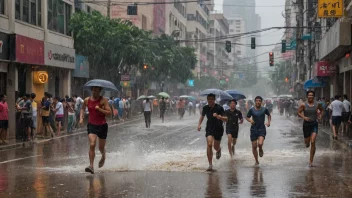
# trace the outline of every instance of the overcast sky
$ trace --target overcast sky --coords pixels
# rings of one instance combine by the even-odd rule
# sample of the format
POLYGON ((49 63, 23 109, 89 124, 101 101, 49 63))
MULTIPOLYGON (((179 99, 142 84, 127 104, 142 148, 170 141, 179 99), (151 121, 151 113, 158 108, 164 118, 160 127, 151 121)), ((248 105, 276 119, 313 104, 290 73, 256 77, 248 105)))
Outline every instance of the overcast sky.
MULTIPOLYGON (((285 0, 256 0, 256 13, 260 15, 261 19, 261 25, 262 29, 270 27, 278 27, 276 26, 283 27, 284 25, 284 19, 282 15, 282 13, 284 10, 285 0), (283 5, 279 7, 259 7, 262 6, 278 6, 283 5)), ((281 38, 283 33, 283 30, 277 31, 278 30, 274 30, 272 31, 262 32, 262 45, 271 44, 281 42, 281 38)), ((215 9, 222 12, 222 8, 223 0, 215 0, 215 9)), ((275 47, 273 46, 269 46, 271 47, 261 47, 258 53, 258 54, 261 53, 265 52, 270 51, 275 47)), ((268 60, 268 55, 263 55, 265 56, 261 56, 259 61, 263 61, 268 60)), ((265 69, 265 66, 268 66, 268 64, 261 64, 261 70, 265 69)))

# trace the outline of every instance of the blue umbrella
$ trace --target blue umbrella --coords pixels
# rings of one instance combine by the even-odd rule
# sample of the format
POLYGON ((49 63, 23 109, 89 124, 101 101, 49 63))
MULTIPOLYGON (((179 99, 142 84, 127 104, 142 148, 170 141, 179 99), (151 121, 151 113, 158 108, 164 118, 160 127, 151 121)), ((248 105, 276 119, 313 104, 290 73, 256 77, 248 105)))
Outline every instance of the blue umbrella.
POLYGON ((238 100, 244 99, 246 98, 244 94, 239 91, 235 90, 227 90, 225 91, 233 97, 233 99, 238 100))
POLYGON ((225 100, 227 99, 230 100, 234 98, 229 94, 222 90, 218 89, 207 89, 203 91, 200 94, 200 96, 206 96, 210 94, 214 94, 220 98, 220 99, 225 100))
POLYGON ((101 87, 104 89, 102 90, 113 91, 118 91, 118 90, 114 84, 112 82, 100 79, 94 79, 89 81, 84 85, 84 89, 90 89, 92 87, 101 87))

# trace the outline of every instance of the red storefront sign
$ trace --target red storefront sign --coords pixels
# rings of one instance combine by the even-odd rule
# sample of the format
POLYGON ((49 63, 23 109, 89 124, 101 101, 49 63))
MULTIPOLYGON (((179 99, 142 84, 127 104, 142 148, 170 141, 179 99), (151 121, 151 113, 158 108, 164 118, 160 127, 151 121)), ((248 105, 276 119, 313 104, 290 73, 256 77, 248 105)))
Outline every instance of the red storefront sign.
POLYGON ((16 62, 26 63, 31 64, 35 64, 44 65, 44 42, 39 40, 34 39, 19 35, 16 35, 16 62))
POLYGON ((316 68, 317 76, 320 77, 326 76, 330 76, 334 74, 335 74, 336 70, 336 65, 330 65, 330 63, 326 61, 320 61, 316 63, 316 68))

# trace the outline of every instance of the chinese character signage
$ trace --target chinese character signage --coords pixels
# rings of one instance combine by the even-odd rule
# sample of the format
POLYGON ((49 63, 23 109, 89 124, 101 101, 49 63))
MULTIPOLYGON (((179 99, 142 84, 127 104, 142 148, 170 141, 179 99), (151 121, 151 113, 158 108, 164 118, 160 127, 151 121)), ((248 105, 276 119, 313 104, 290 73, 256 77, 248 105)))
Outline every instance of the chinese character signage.
POLYGON ((321 61, 316 63, 316 68, 317 76, 319 77, 330 76, 334 74, 335 74, 336 70, 336 65, 330 65, 329 62, 325 61, 321 61))
POLYGON ((318 0, 318 17, 322 18, 337 17, 342 17, 344 13, 344 7, 343 0, 318 0))
POLYGON ((33 74, 33 79, 34 83, 39 84, 43 84, 47 82, 48 82, 48 73, 45 71, 35 71, 33 74))
POLYGON ((30 38, 16 34, 16 62, 31 64, 35 64, 44 65, 44 42, 42 41, 30 38))
POLYGON ((44 47, 45 65, 50 66, 54 66, 58 67, 71 69, 75 69, 75 49, 63 47, 64 46, 55 45, 50 43, 44 42, 44 47))

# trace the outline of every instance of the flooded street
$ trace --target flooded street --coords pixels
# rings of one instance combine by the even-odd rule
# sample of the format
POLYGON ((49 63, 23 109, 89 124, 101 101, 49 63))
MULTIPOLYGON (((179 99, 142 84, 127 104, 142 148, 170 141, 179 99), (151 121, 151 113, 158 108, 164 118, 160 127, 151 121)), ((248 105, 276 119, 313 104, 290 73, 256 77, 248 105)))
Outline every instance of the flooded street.
POLYGON ((107 159, 104 167, 99 169, 97 164, 101 156, 97 149, 95 164, 95 175, 84 173, 84 169, 88 164, 88 144, 86 134, 67 137, 42 144, 38 144, 25 148, 0 151, 0 197, 78 197, 121 197, 297 197, 352 197, 352 159, 350 151, 343 149, 331 140, 329 136, 319 128, 315 161, 316 168, 308 168, 309 150, 304 146, 301 125, 296 118, 286 118, 274 113, 271 127, 267 129, 267 135, 264 144, 264 157, 259 159, 260 165, 254 166, 255 161, 252 156, 248 123, 241 125, 234 161, 230 159, 227 148, 227 137, 223 136, 222 147, 222 156, 220 160, 214 159, 214 172, 209 173, 205 171, 208 165, 206 156, 205 121, 201 132, 197 132, 198 116, 187 116, 182 120, 166 118, 164 125, 158 118, 152 117, 152 125, 150 129, 146 129, 143 122, 131 122, 110 128, 107 141, 107 159))

